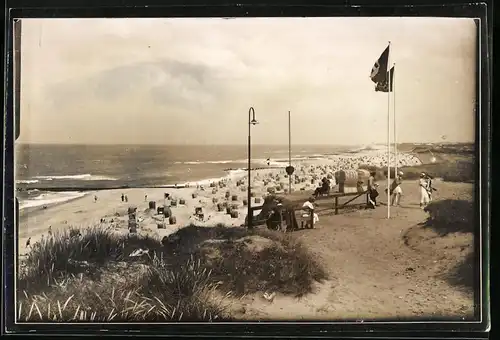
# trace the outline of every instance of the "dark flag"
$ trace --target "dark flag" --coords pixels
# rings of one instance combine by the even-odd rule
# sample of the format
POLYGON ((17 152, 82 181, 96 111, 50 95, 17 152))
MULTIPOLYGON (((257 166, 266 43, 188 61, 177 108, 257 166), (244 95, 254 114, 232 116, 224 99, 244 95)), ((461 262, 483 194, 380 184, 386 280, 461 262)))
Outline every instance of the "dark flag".
POLYGON ((379 58, 375 63, 372 69, 370 77, 372 81, 376 84, 381 83, 385 80, 387 79, 388 62, 389 58, 389 54, 390 44, 383 52, 379 58))
POLYGON ((375 91, 380 92, 393 92, 393 86, 394 70, 394 66, 393 66, 388 73, 389 73, 389 76, 385 78, 382 82, 376 84, 375 91))

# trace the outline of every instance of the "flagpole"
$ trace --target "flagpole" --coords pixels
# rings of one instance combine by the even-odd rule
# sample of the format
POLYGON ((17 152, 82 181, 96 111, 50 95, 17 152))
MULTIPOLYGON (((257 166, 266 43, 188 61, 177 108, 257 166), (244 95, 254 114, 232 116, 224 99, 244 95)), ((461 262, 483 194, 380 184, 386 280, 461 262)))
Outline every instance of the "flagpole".
MULTIPOLYGON (((291 166, 291 114, 289 110, 288 113, 288 121, 289 139, 289 166, 291 166)), ((291 194, 292 190, 292 174, 288 174, 289 180, 289 194, 291 194)))
POLYGON ((392 79, 393 99, 393 120, 394 126, 393 124, 394 142, 394 147, 395 167, 395 178, 396 178, 398 171, 398 157, 397 138, 397 134, 396 129, 397 125, 396 114, 396 104, 395 83, 395 64, 396 66, 395 62, 393 65, 394 71, 392 79))
MULTIPOLYGON (((387 164, 387 218, 390 219, 390 177, 391 179, 390 172, 390 155, 391 151, 390 142, 390 95, 391 83, 390 74, 390 70, 389 68, 388 77, 388 101, 387 124, 387 157, 388 155, 387 164)), ((390 54, 390 47, 391 43, 389 40, 389 48, 388 63, 387 63, 389 66, 390 54)))

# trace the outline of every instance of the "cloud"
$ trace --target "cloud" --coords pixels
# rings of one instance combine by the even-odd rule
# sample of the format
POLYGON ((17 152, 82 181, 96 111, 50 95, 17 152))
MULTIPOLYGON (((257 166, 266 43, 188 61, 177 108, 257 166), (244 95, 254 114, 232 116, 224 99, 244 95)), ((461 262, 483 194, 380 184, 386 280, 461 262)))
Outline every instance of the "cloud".
POLYGON ((93 75, 83 79, 72 79, 63 81, 49 88, 47 92, 47 98, 52 98, 52 109, 70 106, 77 101, 83 101, 95 105, 118 103, 140 93, 146 95, 144 99, 160 106, 192 107, 193 104, 204 98, 208 101, 213 100, 220 90, 216 70, 205 65, 187 63, 173 60, 162 60, 153 62, 142 62, 113 68, 93 75))
POLYGON ((391 39, 391 60, 396 63, 396 102, 401 138, 408 141, 437 140, 445 133, 452 139, 473 139, 475 87, 475 26, 471 20, 428 18, 325 18, 265 19, 248 18, 230 20, 208 19, 145 19, 27 20, 23 28, 22 93, 22 138, 30 141, 77 140, 81 142, 117 142, 126 136, 127 142, 148 143, 245 143, 247 114, 249 106, 254 106, 261 123, 255 130, 255 139, 264 143, 286 143, 286 112, 293 112, 294 138, 297 143, 332 144, 379 142, 386 140, 387 95, 375 92, 369 74, 374 61, 391 39), (42 127, 43 122, 52 122, 50 127, 42 127), (166 133, 165 126, 176 126, 166 133))

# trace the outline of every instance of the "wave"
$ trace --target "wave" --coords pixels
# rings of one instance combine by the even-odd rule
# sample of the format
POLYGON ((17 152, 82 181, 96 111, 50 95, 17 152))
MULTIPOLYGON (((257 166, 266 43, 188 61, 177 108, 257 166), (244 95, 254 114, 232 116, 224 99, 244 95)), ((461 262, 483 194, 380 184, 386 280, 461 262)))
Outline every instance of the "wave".
POLYGON ((248 170, 244 169, 240 168, 241 169, 234 169, 226 171, 227 174, 225 176, 210 178, 203 179, 196 181, 192 181, 184 183, 183 186, 195 186, 199 185, 202 186, 206 186, 210 185, 210 183, 222 181, 227 180, 235 181, 240 179, 246 176, 248 170))
POLYGON ((88 174, 79 174, 77 175, 63 175, 41 176, 34 176, 33 178, 37 179, 37 183, 39 179, 40 180, 50 181, 55 180, 80 180, 95 181, 116 180, 116 178, 105 176, 96 175, 88 174))
MULTIPOLYGON (((209 161, 193 161, 179 162, 175 162, 175 164, 195 165, 212 164, 228 164, 232 163, 237 164, 246 164, 248 161, 248 159, 241 159, 239 160, 231 160, 209 161)), ((269 163, 268 165, 279 166, 283 165, 283 163, 288 162, 288 158, 282 158, 267 160, 269 159, 260 158, 256 159, 252 159, 252 163, 266 164, 269 163)), ((316 159, 320 159, 325 157, 325 155, 319 154, 308 156, 303 156, 297 155, 291 159, 294 161, 307 160, 316 159)))
POLYGON ((69 201, 78 198, 85 196, 85 193, 79 192, 46 192, 42 194, 35 197, 31 199, 25 199, 27 200, 20 199, 19 206, 20 210, 27 208, 37 207, 42 206, 69 201))
POLYGON ((33 180, 16 180, 16 183, 19 184, 29 184, 38 183, 39 181, 40 180, 35 180, 31 179, 33 180))
POLYGON ((191 161, 179 162, 175 162, 175 164, 198 165, 203 164, 220 164, 239 163, 245 163, 248 161, 246 160, 220 160, 218 161, 191 161))
POLYGON ((353 152, 372 151, 380 151, 387 150, 387 145, 383 144, 370 144, 368 145, 364 145, 360 147, 349 150, 349 152, 353 152))

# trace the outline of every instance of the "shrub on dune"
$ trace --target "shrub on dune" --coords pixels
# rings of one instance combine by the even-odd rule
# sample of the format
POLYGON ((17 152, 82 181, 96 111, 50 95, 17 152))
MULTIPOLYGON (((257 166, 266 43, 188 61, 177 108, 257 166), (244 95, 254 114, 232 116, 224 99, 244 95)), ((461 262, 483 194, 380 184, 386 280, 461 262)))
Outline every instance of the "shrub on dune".
POLYGON ((473 203, 467 200, 461 200, 448 199, 431 202, 424 210, 430 215, 425 225, 428 227, 433 229, 440 234, 444 235, 455 232, 473 232, 476 223, 474 223, 475 211, 473 203))
POLYGON ((326 272, 303 245, 282 233, 256 229, 252 231, 240 228, 232 228, 220 226, 215 228, 207 228, 191 226, 180 230, 175 234, 169 235, 170 241, 165 251, 172 261, 183 258, 182 253, 186 256, 194 255, 201 260, 201 265, 211 271, 211 275, 215 282, 220 282, 220 288, 225 291, 230 291, 237 295, 251 294, 261 291, 275 291, 285 294, 300 296, 311 292, 315 281, 319 282, 327 278, 326 272))

